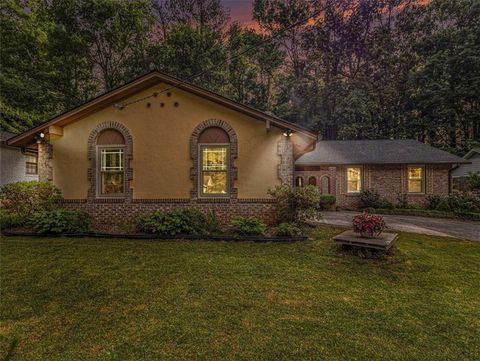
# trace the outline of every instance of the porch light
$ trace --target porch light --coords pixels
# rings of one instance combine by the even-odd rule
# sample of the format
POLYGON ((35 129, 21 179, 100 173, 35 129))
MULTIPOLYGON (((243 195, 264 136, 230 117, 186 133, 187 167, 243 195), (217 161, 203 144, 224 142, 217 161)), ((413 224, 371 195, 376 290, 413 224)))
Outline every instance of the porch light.
POLYGON ((282 134, 286 137, 290 137, 293 133, 291 129, 285 129, 282 134))
POLYGON ((40 144, 45 138, 45 133, 41 132, 36 134, 35 133, 34 139, 37 144, 40 144))

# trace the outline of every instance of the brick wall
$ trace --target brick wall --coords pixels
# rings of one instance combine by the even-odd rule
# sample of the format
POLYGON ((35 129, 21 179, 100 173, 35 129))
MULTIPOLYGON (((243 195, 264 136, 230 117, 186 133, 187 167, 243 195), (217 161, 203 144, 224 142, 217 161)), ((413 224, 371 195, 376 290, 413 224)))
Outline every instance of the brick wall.
POLYGON ((254 216, 259 218, 267 224, 273 224, 275 220, 275 202, 271 199, 250 199, 224 200, 226 199, 214 200, 194 201, 189 199, 153 200, 147 200, 135 199, 131 202, 127 202, 116 200, 89 201, 85 200, 64 200, 63 207, 70 209, 84 210, 93 216, 95 229, 101 231, 114 232, 119 232, 124 231, 129 224, 132 224, 136 217, 156 211, 167 211, 176 208, 193 208, 205 212, 211 210, 215 211, 217 217, 221 224, 228 224, 231 219, 240 216, 254 216))
MULTIPOLYGON (((362 167, 363 169, 363 189, 374 189, 378 191, 381 196, 392 202, 396 202, 397 193, 405 194, 406 192, 409 204, 417 205, 421 206, 425 205, 426 198, 429 194, 433 194, 445 196, 449 194, 449 175, 450 165, 426 165, 425 170, 425 193, 421 194, 408 194, 408 190, 407 165, 366 165, 362 167)), ((359 195, 346 193, 346 170, 347 166, 339 166, 337 169, 337 178, 336 182, 337 186, 337 205, 343 208, 350 209, 356 209, 359 205, 359 195)))

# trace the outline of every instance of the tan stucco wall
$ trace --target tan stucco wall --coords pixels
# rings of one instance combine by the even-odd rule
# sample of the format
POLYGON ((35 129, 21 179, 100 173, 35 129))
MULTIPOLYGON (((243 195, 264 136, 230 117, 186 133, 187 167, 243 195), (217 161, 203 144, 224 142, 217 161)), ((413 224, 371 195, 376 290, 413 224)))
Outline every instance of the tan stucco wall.
MULTIPOLYGON (((157 97, 131 105, 120 111, 111 106, 107 107, 65 126, 62 138, 52 139, 53 149, 53 171, 54 183, 61 188, 66 199, 83 199, 87 197, 88 184, 87 171, 89 164, 87 157, 87 145, 89 134, 98 124, 109 121, 120 122, 128 128, 133 138, 133 180, 132 185, 134 198, 148 199, 169 198, 189 198, 193 186, 190 176, 191 161, 189 150, 190 135, 198 124, 208 119, 220 119, 230 124, 238 135, 238 158, 235 163, 238 168, 238 179, 235 185, 238 189, 238 198, 259 198, 266 197, 268 188, 280 183, 277 170, 280 158, 277 154, 277 143, 282 137, 280 129, 273 126, 268 134, 265 129, 265 123, 184 91, 174 89, 170 98, 164 93, 157 97), (175 107, 174 102, 178 102, 179 106, 175 107), (148 101, 152 106, 147 107, 148 101), (159 106, 163 101, 164 107, 159 106)), ((165 87, 161 84, 136 94, 125 101, 137 99, 165 87)))

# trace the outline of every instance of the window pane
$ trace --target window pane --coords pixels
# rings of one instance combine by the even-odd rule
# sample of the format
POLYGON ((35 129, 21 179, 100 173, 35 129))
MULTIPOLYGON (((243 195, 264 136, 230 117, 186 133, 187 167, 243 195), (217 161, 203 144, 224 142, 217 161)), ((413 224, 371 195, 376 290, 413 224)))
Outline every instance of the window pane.
POLYGON ((101 154, 101 171, 123 171, 123 149, 102 149, 101 154))
POLYGON ((36 175, 38 172, 37 164, 35 163, 26 163, 26 173, 32 175, 36 175))
POLYGON ((420 193, 424 190, 422 188, 423 184, 423 168, 421 167, 409 167, 408 170, 408 191, 412 193, 420 193))
POLYGON ((101 190, 101 194, 120 194, 124 192, 124 176, 123 172, 119 173, 111 172, 102 172, 101 177, 102 177, 101 190))
POLYGON ((216 171, 220 170, 227 171, 227 147, 202 147, 202 170, 207 171, 216 171))
POLYGON ((25 156, 26 158, 26 162, 31 163, 37 163, 37 156, 35 155, 30 154, 26 154, 25 156))
POLYGON ((361 169, 357 167, 355 168, 348 168, 347 171, 347 192, 360 192, 361 190, 361 169))
POLYGON ((202 177, 203 191, 204 194, 227 194, 227 172, 204 172, 202 177))

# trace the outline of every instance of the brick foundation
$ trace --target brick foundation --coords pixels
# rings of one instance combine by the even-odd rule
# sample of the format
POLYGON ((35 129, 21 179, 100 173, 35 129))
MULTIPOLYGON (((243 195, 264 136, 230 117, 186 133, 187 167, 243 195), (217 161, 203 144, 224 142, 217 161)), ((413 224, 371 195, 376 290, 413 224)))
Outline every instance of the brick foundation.
POLYGON ((177 208, 193 208, 205 212, 213 209, 220 223, 224 225, 229 223, 233 218, 241 216, 254 216, 260 219, 267 224, 272 225, 275 221, 275 202, 271 199, 265 199, 209 200, 195 201, 188 199, 153 200, 147 199, 143 200, 139 199, 135 199, 131 202, 125 202, 121 200, 98 200, 94 202, 83 200, 63 200, 63 207, 68 209, 83 210, 91 214, 94 219, 94 228, 99 231, 112 232, 121 232, 126 230, 134 221, 136 217, 158 211, 166 211, 177 208))

